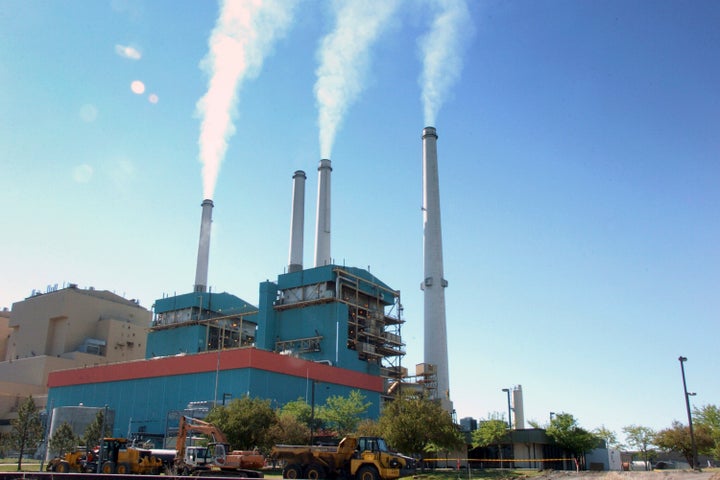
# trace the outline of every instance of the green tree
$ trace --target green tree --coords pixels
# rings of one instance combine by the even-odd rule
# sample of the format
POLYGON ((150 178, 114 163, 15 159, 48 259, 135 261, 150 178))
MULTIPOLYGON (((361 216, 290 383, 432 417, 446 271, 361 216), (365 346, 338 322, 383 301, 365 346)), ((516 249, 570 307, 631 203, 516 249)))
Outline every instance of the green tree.
POLYGON ((84 433, 83 433, 80 442, 90 449, 100 445, 103 438, 111 436, 112 426, 105 419, 105 409, 102 409, 97 412, 94 420, 86 428, 84 433), (105 427, 103 432, 103 426, 105 427))
POLYGON ((436 448, 450 450, 460 448, 464 445, 464 441, 459 431, 453 423, 452 418, 437 402, 422 397, 402 396, 385 405, 378 422, 379 430, 392 447, 406 454, 421 455, 425 453, 431 445, 436 448))
POLYGON ((78 443, 79 439, 75 434, 71 426, 68 422, 63 422, 55 431, 49 440, 49 448, 53 455, 60 456, 64 455, 67 452, 74 450, 78 443))
POLYGON ((22 470, 22 463, 23 455, 36 447, 42 438, 43 432, 40 416, 32 396, 27 396, 29 397, 18 406, 18 418, 11 420, 11 428, 9 440, 11 448, 17 450, 19 454, 17 471, 22 470))
POLYGON ((298 398, 297 400, 289 402, 280 408, 279 413, 288 414, 296 418, 299 422, 305 424, 309 429, 312 418, 312 407, 302 398, 298 398))
POLYGON ((213 424, 224 432, 232 448, 237 449, 252 449, 256 447, 267 452, 273 444, 270 428, 277 423, 277 415, 270 405, 270 400, 247 397, 233 399, 228 405, 212 408, 205 420, 213 424))
POLYGON ((603 425, 599 427, 592 431, 598 438, 602 439, 605 443, 607 448, 614 448, 612 449, 620 448, 622 445, 618 441, 615 432, 607 428, 603 425))
POLYGON ((699 409, 695 408, 693 414, 695 421, 700 428, 706 428, 709 432, 713 442, 712 447, 707 450, 699 450, 701 453, 706 454, 720 460, 720 409, 715 405, 705 405, 699 409))
MULTIPOLYGON (((666 451, 674 451, 680 453, 687 461, 691 466, 695 466, 693 460, 693 454, 692 443, 689 428, 677 421, 673 421, 672 426, 656 433, 654 440, 655 445, 666 451)), ((713 444, 713 440, 709 430, 703 425, 698 425, 693 431, 698 452, 708 450, 713 444)))
POLYGON ((585 453, 597 447, 600 443, 600 439, 592 433, 579 426, 577 421, 571 414, 565 413, 558 413, 553 417, 545 433, 565 450, 575 457, 579 469, 579 461, 585 453))
POLYGON ((336 396, 329 397, 324 405, 316 409, 316 417, 324 422, 328 428, 334 429, 340 437, 355 432, 363 416, 371 404, 370 402, 364 403, 365 398, 359 390, 352 390, 348 397, 336 396))
POLYGON ((472 432, 472 443, 473 447, 487 447, 494 444, 498 450, 498 456, 501 461, 501 467, 503 466, 502 462, 503 458, 502 440, 507 437, 509 429, 507 422, 503 418, 500 413, 489 414, 489 419, 479 422, 478 429, 472 432))
POLYGON ((310 440, 310 429, 307 424, 300 421, 297 417, 290 413, 281 410, 276 413, 277 417, 277 421, 268 429, 268 434, 272 444, 284 443, 287 444, 307 444, 310 440))
POLYGON ((627 442, 630 447, 635 449, 641 453, 645 468, 647 471, 649 461, 652 456, 653 452, 651 448, 655 435, 655 431, 648 427, 633 425, 623 427, 623 432, 625 433, 627 442))
POLYGON ((357 436, 364 436, 373 437, 377 436, 382 437, 382 433, 378 422, 374 420, 370 419, 362 419, 358 425, 356 432, 357 436))

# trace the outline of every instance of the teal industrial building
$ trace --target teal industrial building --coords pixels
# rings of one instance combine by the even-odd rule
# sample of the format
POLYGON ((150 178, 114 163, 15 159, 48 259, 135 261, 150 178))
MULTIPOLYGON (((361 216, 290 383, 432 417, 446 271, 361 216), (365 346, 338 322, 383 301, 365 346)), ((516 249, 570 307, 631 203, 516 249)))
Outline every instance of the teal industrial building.
POLYGON ((329 396, 346 394, 358 389, 370 404, 367 417, 377 417, 389 387, 403 376, 402 358, 405 353, 400 331, 403 323, 399 291, 392 289, 364 269, 333 265, 326 265, 279 275, 276 282, 265 281, 260 284, 257 307, 231 294, 200 291, 158 299, 155 304, 153 321, 146 343, 146 358, 142 360, 53 372, 49 376, 48 405, 53 408, 80 405, 110 408, 115 412, 113 435, 160 440, 171 436, 179 414, 202 416, 211 406, 244 396, 268 399, 275 408, 299 398, 322 405, 329 396))

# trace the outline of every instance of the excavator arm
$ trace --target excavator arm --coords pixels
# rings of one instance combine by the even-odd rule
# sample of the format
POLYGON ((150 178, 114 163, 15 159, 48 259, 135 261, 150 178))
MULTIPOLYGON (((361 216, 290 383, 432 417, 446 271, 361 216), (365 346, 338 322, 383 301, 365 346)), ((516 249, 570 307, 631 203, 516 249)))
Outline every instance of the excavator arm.
POLYGON ((184 458, 186 449, 186 438, 189 433, 194 432, 212 436, 213 442, 226 444, 227 440, 225 434, 215 426, 210 423, 190 417, 180 416, 178 434, 176 445, 177 458, 184 458))

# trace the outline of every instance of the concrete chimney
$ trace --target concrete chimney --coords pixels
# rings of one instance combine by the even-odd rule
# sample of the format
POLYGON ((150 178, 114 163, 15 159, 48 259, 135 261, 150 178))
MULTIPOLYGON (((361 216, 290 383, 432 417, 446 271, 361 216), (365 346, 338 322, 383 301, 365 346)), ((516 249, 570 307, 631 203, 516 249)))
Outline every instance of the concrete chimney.
POLYGON ((331 264, 331 238, 330 234, 331 218, 331 161, 328 159, 322 159, 319 164, 318 171, 319 178, 318 187, 316 222, 315 251, 315 267, 327 265, 331 264))
POLYGON ((212 210, 214 206, 213 201, 209 199, 205 199, 202 203, 202 213, 197 262, 194 292, 205 292, 207 288, 208 267, 209 257, 210 237, 212 218, 212 210))
POLYGON ((436 395, 445 410, 452 413, 453 407, 450 399, 445 300, 444 290, 448 284, 443 275, 443 259, 438 169, 437 146, 437 135, 434 127, 426 127, 423 131, 423 211, 424 239, 423 243, 424 255, 424 279, 420 287, 424 292, 424 363, 436 365, 437 379, 436 395))
POLYGON ((513 388, 513 408, 515 424, 514 423, 514 428, 519 430, 525 428, 523 398, 522 389, 522 385, 518 385, 513 388))
POLYGON ((290 273, 303 270, 304 223, 305 186, 306 176, 304 171, 299 170, 294 173, 293 180, 293 192, 291 216, 290 246, 289 253, 289 261, 288 272, 290 273))

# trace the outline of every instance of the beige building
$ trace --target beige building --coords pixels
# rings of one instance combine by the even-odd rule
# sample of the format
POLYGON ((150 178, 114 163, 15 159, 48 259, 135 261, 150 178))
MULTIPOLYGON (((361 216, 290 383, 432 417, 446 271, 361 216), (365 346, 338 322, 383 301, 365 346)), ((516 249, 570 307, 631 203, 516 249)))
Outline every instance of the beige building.
POLYGON ((0 362, 0 431, 6 431, 20 401, 31 394, 40 408, 45 408, 47 393, 47 378, 51 371, 140 359, 145 358, 147 332, 152 318, 152 313, 133 300, 129 300, 108 291, 80 288, 72 284, 66 288, 31 296, 22 301, 14 303, 10 312, 0 311, 0 353, 4 353, 4 361, 0 362))

